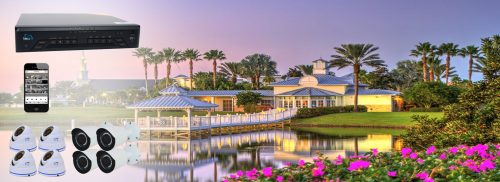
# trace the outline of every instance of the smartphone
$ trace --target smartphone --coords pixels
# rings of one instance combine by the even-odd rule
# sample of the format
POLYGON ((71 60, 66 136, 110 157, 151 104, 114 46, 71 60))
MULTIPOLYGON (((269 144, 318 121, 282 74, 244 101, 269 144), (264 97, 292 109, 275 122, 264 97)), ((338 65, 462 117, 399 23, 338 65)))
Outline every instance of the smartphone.
POLYGON ((44 63, 28 63, 24 65, 24 110, 27 112, 47 112, 49 109, 49 68, 48 64, 44 63))

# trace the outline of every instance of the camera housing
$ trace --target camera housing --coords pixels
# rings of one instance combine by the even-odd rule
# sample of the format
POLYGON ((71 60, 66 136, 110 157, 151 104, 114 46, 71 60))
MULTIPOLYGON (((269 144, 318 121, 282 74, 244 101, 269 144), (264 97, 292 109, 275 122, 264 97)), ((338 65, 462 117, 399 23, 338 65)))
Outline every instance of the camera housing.
POLYGON ((61 152, 65 150, 65 142, 64 137, 61 130, 56 126, 49 126, 44 130, 42 134, 39 138, 39 144, 38 149, 46 151, 55 150, 59 152, 61 152))
POLYGON ((102 150, 97 152, 96 157, 97 155, 97 163, 102 172, 107 173, 109 173, 127 164, 134 164, 138 163, 140 156, 139 151, 137 147, 137 145, 129 144, 123 149, 115 149, 111 151, 106 151, 102 150))
POLYGON ((18 152, 14 155, 14 156, 9 167, 9 173, 15 176, 21 176, 25 177, 34 176, 36 173, 36 166, 35 161, 31 153, 27 150, 22 150, 18 152))
POLYGON ((94 169, 97 168, 97 160, 96 153, 99 151, 96 149, 88 149, 90 150, 82 151, 76 151, 72 154, 73 160, 73 164, 75 168, 79 173, 84 174, 85 174, 94 169))
POLYGON ((93 146, 97 144, 96 139, 96 132, 98 128, 98 127, 91 126, 87 126, 85 127, 75 128, 71 131, 72 137, 72 141, 74 145, 78 150, 83 151, 84 151, 93 146))
POLYGON ((13 133, 10 140, 10 144, 9 145, 11 150, 20 151, 25 150, 29 150, 27 151, 31 152, 36 150, 36 140, 34 136, 30 127, 25 125, 23 125, 16 128, 16 129, 13 133))
POLYGON ((54 177, 63 176, 65 173, 65 168, 64 161, 60 154, 60 153, 55 150, 52 150, 45 153, 40 161, 40 165, 38 171, 41 174, 47 176, 54 177))
POLYGON ((130 142, 137 141, 140 135, 140 130, 136 123, 130 122, 126 122, 124 126, 121 127, 115 126, 108 122, 104 122, 101 128, 97 129, 96 133, 97 137, 97 143, 103 150, 108 151, 112 150, 115 146, 120 145, 126 142, 130 142))

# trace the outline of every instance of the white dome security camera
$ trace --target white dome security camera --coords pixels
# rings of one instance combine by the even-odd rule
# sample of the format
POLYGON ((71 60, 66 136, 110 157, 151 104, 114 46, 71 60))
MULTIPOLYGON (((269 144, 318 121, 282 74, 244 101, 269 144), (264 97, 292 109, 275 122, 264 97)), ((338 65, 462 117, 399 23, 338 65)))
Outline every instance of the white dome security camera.
POLYGON ((98 128, 93 126, 86 126, 88 127, 75 128, 71 131, 72 137, 72 141, 74 145, 78 150, 83 151, 84 151, 93 146, 97 144, 96 139, 96 132, 98 128))
POLYGON ((38 148, 45 151, 56 150, 59 152, 61 152, 65 150, 65 144, 64 137, 61 131, 58 127, 54 126, 48 126, 43 132, 39 139, 39 146, 38 148))
POLYGON ((13 150, 18 151, 27 150, 30 152, 36 150, 36 141, 33 135, 31 128, 25 125, 22 125, 17 128, 14 132, 11 137, 10 144, 10 149, 13 150))
POLYGON ((82 174, 85 174, 94 169, 97 168, 97 164, 96 153, 99 151, 95 149, 88 149, 90 150, 82 151, 75 151, 72 156, 73 156, 73 163, 76 170, 82 174))
POLYGON ((139 138, 140 130, 136 123, 128 122, 122 127, 115 126, 110 123, 106 122, 96 131, 97 136, 97 142, 102 149, 106 151, 109 151, 115 147, 115 146, 120 145, 128 141, 129 142, 137 141, 139 138))
POLYGON ((34 176, 36 173, 36 166, 35 161, 31 153, 27 150, 23 150, 16 153, 11 161, 11 166, 10 164, 9 170, 10 174, 17 176, 21 176, 25 177, 34 176))
POLYGON ((123 150, 121 149, 115 149, 111 151, 106 151, 100 150, 102 151, 97 152, 97 163, 99 168, 105 173, 109 173, 120 167, 124 166, 126 164, 136 164, 139 160, 140 156, 139 151, 136 145, 128 144, 123 150))
POLYGON ((38 171, 41 174, 47 176, 56 177, 61 176, 65 174, 65 168, 64 161, 60 154, 60 153, 55 150, 53 150, 45 153, 42 158, 40 162, 40 165, 38 171))

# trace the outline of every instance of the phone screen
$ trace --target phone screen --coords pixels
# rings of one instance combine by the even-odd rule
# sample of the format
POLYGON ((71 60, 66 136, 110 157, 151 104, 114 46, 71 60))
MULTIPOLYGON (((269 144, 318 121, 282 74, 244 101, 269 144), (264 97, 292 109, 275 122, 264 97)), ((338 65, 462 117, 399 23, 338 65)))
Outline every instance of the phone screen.
POLYGON ((25 92, 25 104, 48 104, 49 94, 49 74, 48 70, 25 70, 25 82, 24 86, 25 92))

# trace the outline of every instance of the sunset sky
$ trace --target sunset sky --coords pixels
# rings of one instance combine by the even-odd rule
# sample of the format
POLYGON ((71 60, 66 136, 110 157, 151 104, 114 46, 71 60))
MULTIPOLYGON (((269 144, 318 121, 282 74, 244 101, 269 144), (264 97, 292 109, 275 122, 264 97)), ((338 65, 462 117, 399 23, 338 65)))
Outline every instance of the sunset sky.
MULTIPOLYGON (((344 43, 371 43, 380 47, 380 56, 392 69, 397 61, 410 59, 409 52, 419 42, 429 41, 434 44, 453 42, 461 46, 481 44, 479 39, 500 33, 499 12, 500 1, 483 1, 445 0, 441 1, 421 0, 416 1, 384 0, 300 1, 278 0, 273 1, 255 0, 245 2, 228 0, 200 1, 183 0, 175 1, 108 1, 96 0, 74 1, 29 1, 18 0, 0 2, 0 77, 1 81, 0 92, 17 93, 23 82, 23 65, 28 62, 45 62, 50 65, 51 83, 63 80, 75 80, 78 75, 81 51, 42 52, 36 53, 15 53, 14 27, 21 13, 98 13, 112 15, 141 25, 140 46, 152 48, 156 51, 169 46, 178 49, 195 48, 203 52, 212 49, 224 50, 229 61, 238 61, 247 55, 255 53, 269 54, 277 62, 280 74, 284 74, 289 67, 299 64, 310 64, 312 60, 320 58, 329 59, 334 47, 344 43)), ((85 51, 88 62, 89 75, 90 79, 105 78, 142 79, 144 74, 141 61, 132 55, 133 48, 118 50, 97 50, 85 51)), ((465 58, 455 57, 452 62, 461 77, 466 79, 467 69, 465 58)), ((173 75, 189 73, 187 62, 173 66, 173 75)), ((211 64, 207 61, 195 62, 194 71, 211 70, 211 64)), ((336 71, 337 75, 349 74, 350 68, 336 71)), ((160 66, 160 76, 165 76, 165 65, 160 66)), ((472 79, 477 80, 482 78, 479 73, 475 73, 472 79)), ((154 75, 150 67, 150 79, 154 75)))

